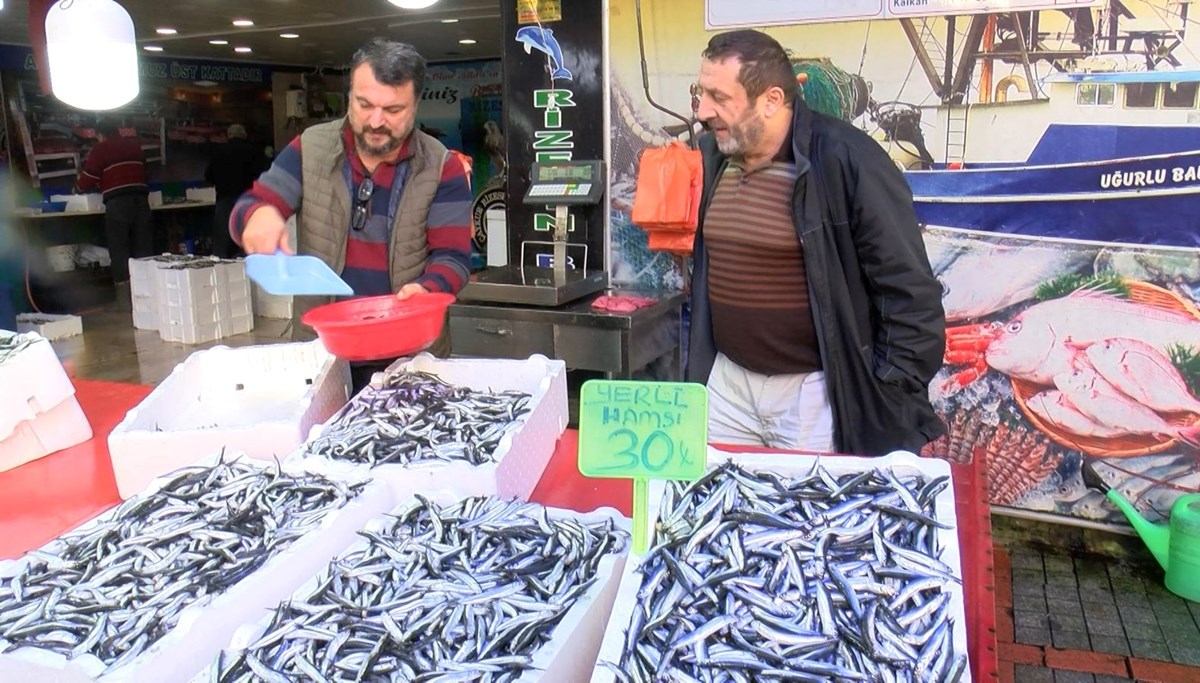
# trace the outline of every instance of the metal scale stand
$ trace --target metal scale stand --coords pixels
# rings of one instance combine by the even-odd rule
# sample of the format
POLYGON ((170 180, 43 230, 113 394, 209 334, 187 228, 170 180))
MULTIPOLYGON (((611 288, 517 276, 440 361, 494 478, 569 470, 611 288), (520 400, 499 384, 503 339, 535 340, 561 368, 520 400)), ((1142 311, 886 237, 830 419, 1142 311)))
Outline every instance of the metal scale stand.
POLYGON ((608 273, 602 269, 589 273, 584 262, 574 268, 568 267, 567 239, 570 223, 570 206, 595 206, 604 199, 607 175, 604 161, 597 160, 577 160, 564 162, 534 163, 531 168, 531 183, 523 199, 525 205, 553 206, 556 213, 552 232, 553 248, 551 267, 525 266, 523 253, 517 260, 517 265, 489 268, 477 274, 459 295, 460 300, 509 304, 557 307, 603 290, 608 286, 608 273))

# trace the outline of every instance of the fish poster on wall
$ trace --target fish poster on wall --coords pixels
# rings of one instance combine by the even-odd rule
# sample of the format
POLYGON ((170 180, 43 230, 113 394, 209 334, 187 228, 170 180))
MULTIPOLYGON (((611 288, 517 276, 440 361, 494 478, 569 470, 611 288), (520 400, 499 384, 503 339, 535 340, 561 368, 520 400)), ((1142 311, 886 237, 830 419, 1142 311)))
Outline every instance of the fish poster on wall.
POLYGON ((931 385, 931 399, 950 430, 948 435, 928 446, 926 453, 961 462, 983 456, 988 466, 991 504, 1104 521, 1119 521, 1119 515, 1099 492, 1084 489, 1079 467, 1091 460, 1106 481, 1151 513, 1165 513, 1176 496, 1200 486, 1200 308, 1200 252, 1190 249, 1035 239, 958 229, 926 227, 924 237, 932 267, 942 285, 948 337, 944 366, 931 385))
MULTIPOLYGON (((1083 485, 1080 468, 1087 463, 1151 517, 1162 516, 1181 493, 1200 488, 1200 312, 1200 33, 1179 31, 1189 21, 1170 0, 1132 0, 1084 7, 1028 2, 1027 11, 763 27, 789 51, 804 99, 813 110, 848 121, 876 139, 906 176, 924 232, 930 261, 942 285, 949 337, 944 366, 931 386, 931 398, 951 432, 926 452, 955 460, 985 457, 993 505, 1092 521, 1124 523, 1119 511, 1083 485), (1147 35, 1179 35, 1171 45, 1151 44, 1147 35), (949 51, 940 43, 951 30, 959 37, 949 51)), ((681 0, 644 3, 610 0, 611 270, 615 284, 682 290, 688 265, 647 248, 646 235, 629 220, 642 151, 699 135, 692 94, 704 48, 716 30, 706 30, 703 3, 681 0)))

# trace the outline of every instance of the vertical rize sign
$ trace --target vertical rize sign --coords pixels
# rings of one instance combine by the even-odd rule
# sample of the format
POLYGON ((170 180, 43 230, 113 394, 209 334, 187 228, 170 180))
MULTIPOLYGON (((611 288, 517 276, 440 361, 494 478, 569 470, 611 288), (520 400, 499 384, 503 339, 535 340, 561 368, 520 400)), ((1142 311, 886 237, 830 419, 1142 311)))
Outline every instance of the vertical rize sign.
MULTIPOLYGON (((523 266, 552 266, 553 207, 522 205, 522 200, 529 187, 531 164, 604 158, 604 47, 602 26, 605 15, 604 2, 564 3, 560 13, 532 13, 530 3, 517 0, 502 1, 504 36, 505 147, 508 165, 506 218, 509 229, 509 263, 516 263, 524 253, 523 266)), ((568 228, 568 267, 598 270, 605 268, 604 209, 603 204, 592 207, 571 207, 568 228)))

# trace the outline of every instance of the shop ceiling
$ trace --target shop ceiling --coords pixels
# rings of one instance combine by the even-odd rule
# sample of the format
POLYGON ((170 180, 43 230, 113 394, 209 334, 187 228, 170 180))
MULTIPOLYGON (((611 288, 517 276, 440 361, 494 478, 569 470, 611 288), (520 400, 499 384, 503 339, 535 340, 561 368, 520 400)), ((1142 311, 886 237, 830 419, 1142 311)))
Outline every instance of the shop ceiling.
MULTIPOLYGON (((403 10, 384 0, 133 0, 117 0, 132 15, 139 46, 152 48, 145 55, 330 67, 345 66, 358 46, 377 35, 412 43, 430 62, 498 58, 501 52, 499 0, 442 0, 426 10, 403 10), (253 26, 234 26, 234 20, 252 20, 253 26), (174 34, 160 34, 158 29, 174 29, 174 34), (238 48, 249 48, 250 52, 236 52, 238 48), (209 41, 228 41, 224 44, 214 44, 209 41)), ((27 0, 9 0, 0 11, 0 43, 29 45, 27 0)))

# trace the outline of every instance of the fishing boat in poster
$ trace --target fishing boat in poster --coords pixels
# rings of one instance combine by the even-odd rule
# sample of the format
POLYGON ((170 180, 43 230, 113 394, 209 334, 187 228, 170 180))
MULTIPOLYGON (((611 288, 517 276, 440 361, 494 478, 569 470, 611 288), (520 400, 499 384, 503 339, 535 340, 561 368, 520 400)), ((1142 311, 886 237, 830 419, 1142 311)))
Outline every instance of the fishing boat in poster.
MULTIPOLYGON (((1029 156, 1021 162, 966 163, 906 172, 920 220, 931 224, 1050 237, 1181 246, 1200 246, 1200 126, 1186 124, 1142 125, 1134 123, 1048 123, 1029 156)), ((1149 86, 1171 95, 1154 94, 1157 107, 1164 101, 1191 106, 1176 112, 1188 118, 1196 116, 1196 92, 1200 71, 1099 74, 1071 74, 1049 85, 1052 102, 1061 84, 1074 86, 1067 95, 1073 103, 1094 87, 1113 87, 1112 108, 1125 106, 1129 85, 1149 86)), ((1139 110, 1125 109, 1136 118, 1139 110)))
MULTIPOLYGON (((884 144, 905 170, 920 220, 929 224, 1042 237, 1192 247, 1200 246, 1200 66, 1180 60, 1193 54, 1168 43, 1177 31, 1123 30, 1115 20, 1102 30, 1080 24, 1090 13, 1073 13, 1074 33, 1061 36, 1055 48, 1038 25, 1039 12, 972 17, 967 43, 959 45, 957 70, 942 77, 927 44, 915 39, 930 32, 912 23, 905 29, 942 103, 936 107, 936 120, 919 124, 933 129, 930 152, 917 125, 900 126, 906 105, 896 102, 880 121, 887 134, 884 144), (992 86, 993 64, 1016 67, 992 86)), ((910 106, 909 118, 931 118, 932 111, 910 106)))

